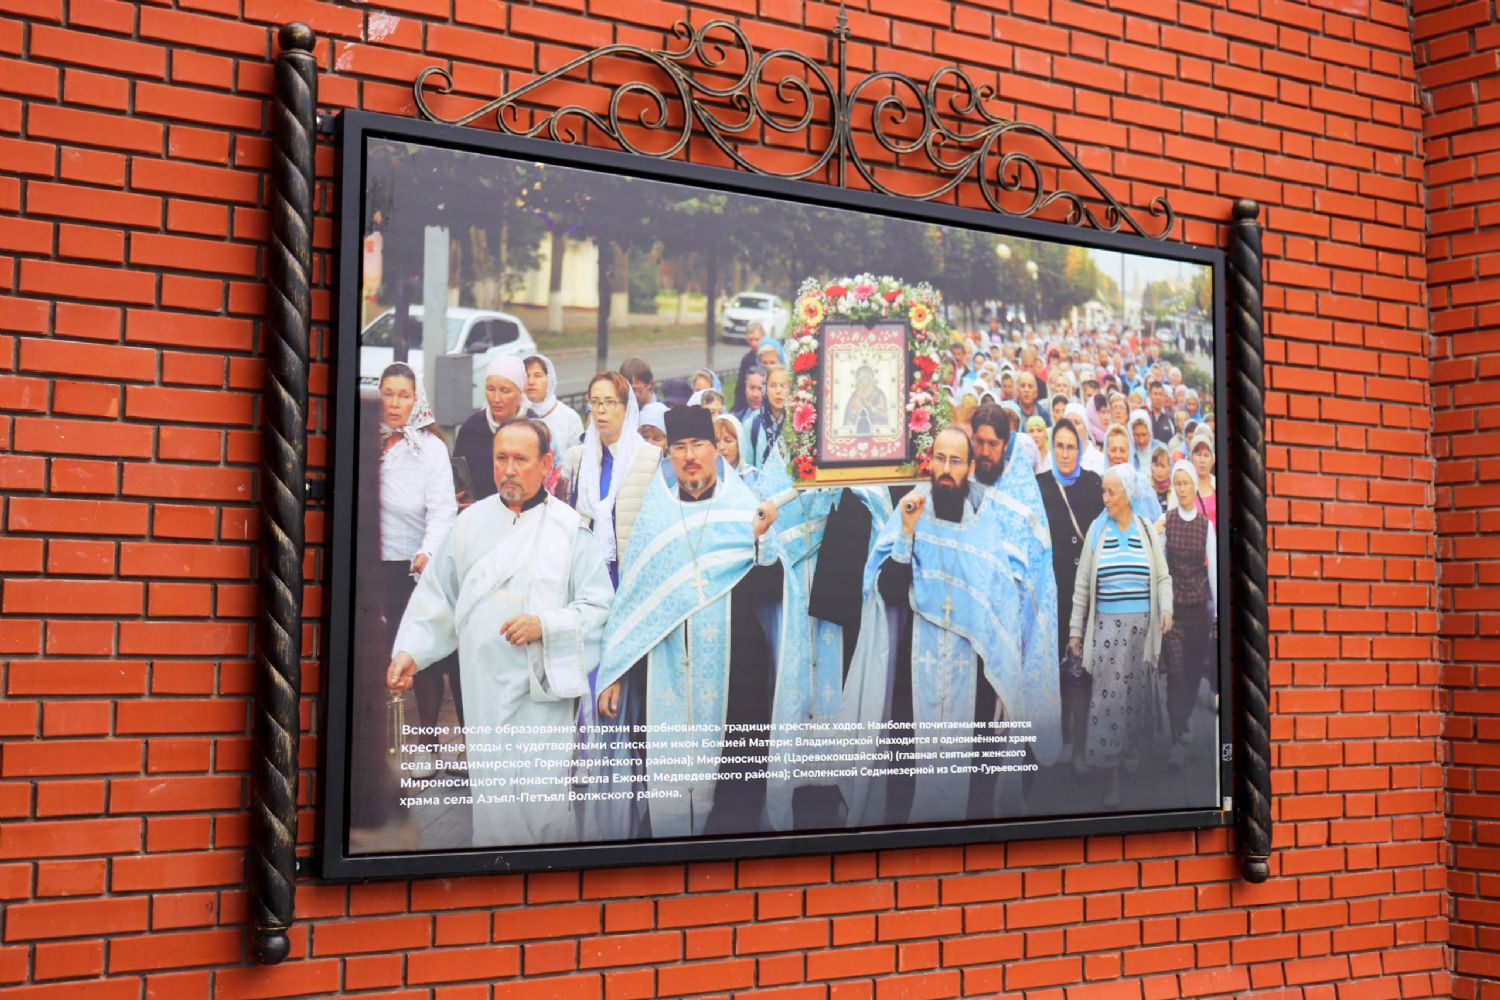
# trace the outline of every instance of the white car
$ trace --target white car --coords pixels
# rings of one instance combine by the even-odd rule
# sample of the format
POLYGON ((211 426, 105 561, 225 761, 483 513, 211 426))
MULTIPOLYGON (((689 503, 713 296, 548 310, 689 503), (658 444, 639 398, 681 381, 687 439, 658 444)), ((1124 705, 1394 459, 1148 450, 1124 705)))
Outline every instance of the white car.
POLYGON ((742 292, 731 297, 722 311, 720 318, 720 334, 726 340, 745 341, 748 322, 759 320, 768 336, 779 339, 786 330, 790 314, 787 304, 777 296, 762 292, 742 292))
MULTIPOLYGON (((451 354, 469 354, 473 360, 473 395, 471 406, 476 409, 485 405, 484 379, 490 360, 499 355, 526 356, 537 353, 537 346, 525 325, 518 317, 499 311, 451 307, 446 310, 446 353, 451 354)), ((359 383, 362 397, 377 394, 380 375, 394 359, 395 310, 388 310, 370 323, 361 333, 359 383)), ((421 325, 424 313, 423 305, 413 304, 409 309, 413 322, 407 362, 419 376, 423 369, 423 352, 421 348, 421 325)))

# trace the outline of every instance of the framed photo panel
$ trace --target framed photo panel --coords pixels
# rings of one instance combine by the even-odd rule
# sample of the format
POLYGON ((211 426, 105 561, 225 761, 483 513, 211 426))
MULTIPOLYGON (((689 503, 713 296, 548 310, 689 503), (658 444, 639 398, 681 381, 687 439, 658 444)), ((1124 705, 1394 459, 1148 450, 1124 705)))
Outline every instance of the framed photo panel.
POLYGON ((352 111, 341 116, 333 487, 319 872, 334 879, 605 866, 1228 825, 1232 816, 1227 517, 1216 488, 1224 449, 1223 256, 1217 250, 352 111))

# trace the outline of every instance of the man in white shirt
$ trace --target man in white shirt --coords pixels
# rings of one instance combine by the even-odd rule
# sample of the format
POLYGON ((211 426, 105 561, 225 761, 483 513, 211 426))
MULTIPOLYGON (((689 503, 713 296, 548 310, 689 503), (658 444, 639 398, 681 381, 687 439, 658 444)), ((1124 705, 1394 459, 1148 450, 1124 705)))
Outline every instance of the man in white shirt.
POLYGON ((577 698, 588 691, 587 675, 595 665, 614 592, 600 552, 574 509, 547 494, 542 484, 552 465, 549 435, 541 421, 513 417, 502 422, 493 438, 492 467, 497 493, 462 512, 419 580, 397 632, 386 680, 394 692, 410 688, 417 673, 458 649, 467 718, 466 759, 473 797, 473 846, 498 846, 567 842, 577 837, 574 808, 568 803, 577 698))

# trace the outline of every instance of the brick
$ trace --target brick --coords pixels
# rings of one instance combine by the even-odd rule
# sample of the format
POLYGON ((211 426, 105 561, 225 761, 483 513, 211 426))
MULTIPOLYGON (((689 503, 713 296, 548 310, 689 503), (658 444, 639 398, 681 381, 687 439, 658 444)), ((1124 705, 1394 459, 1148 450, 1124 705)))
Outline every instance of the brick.
POLYGON ((6 777, 27 776, 124 773, 136 771, 140 765, 140 745, 138 741, 123 739, 107 740, 52 740, 36 743, 12 742, 0 749, 0 774, 6 777))
POLYGON ((50 901, 12 904, 7 910, 5 925, 5 940, 10 941, 46 939, 54 936, 69 937, 124 933, 146 930, 147 899, 137 897, 117 899, 94 899, 83 901, 50 901))
POLYGON ((11 579, 4 584, 2 608, 7 613, 36 613, 54 615, 129 615, 142 613, 144 588, 141 584, 122 581, 23 580, 11 579))
POLYGON ((411 984, 445 983, 472 980, 492 981, 517 975, 520 970, 520 949, 513 945, 487 945, 482 947, 433 949, 410 955, 407 964, 407 982, 411 984))
POLYGON ((132 227, 159 227, 163 218, 163 201, 159 197, 71 184, 33 182, 28 185, 26 201, 28 212, 34 215, 47 215, 98 222, 111 222, 132 227))
POLYGON ((96 421, 22 418, 16 421, 14 443, 16 450, 61 454, 124 457, 148 457, 152 449, 153 431, 149 426, 124 424, 114 421, 96 421))
POLYGON ((48 339, 26 339, 21 342, 20 366, 23 370, 47 373, 143 381, 156 379, 157 352, 152 349, 48 339))
POLYGON ((86 289, 90 296, 108 301, 127 303, 149 303, 155 295, 155 275, 146 272, 70 263, 63 263, 27 259, 21 262, 21 289, 26 292, 64 297, 80 297, 76 294, 86 289))

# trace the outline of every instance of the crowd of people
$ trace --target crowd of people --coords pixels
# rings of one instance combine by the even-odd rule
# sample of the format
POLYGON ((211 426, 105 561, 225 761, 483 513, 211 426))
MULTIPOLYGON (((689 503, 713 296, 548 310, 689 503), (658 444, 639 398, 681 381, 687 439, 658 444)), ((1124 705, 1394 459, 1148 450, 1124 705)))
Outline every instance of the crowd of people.
MULTIPOLYGON (((1038 767, 1059 767, 1107 779, 1106 807, 1119 806, 1134 771, 1188 760, 1195 704, 1217 697, 1215 420, 1211 393, 1199 394, 1138 330, 1057 326, 1003 332, 998 321, 952 339, 940 376, 954 415, 932 445, 927 483, 792 490, 782 443, 791 382, 785 348, 754 322, 731 400, 713 371, 699 371, 659 396, 651 365, 637 357, 588 381, 583 415, 558 400, 555 366, 544 356, 496 358, 485 374, 485 404, 458 427, 450 451, 410 366, 392 363, 380 378, 376 457, 379 567, 361 577, 353 674, 355 770, 393 766, 417 781, 455 770, 471 790, 474 847, 1003 818, 1025 815, 1038 767), (414 689, 417 739, 396 739, 389 721, 407 689, 414 689), (439 716, 451 696, 463 760, 444 759, 439 716)), ((396 815, 392 781, 353 784, 351 825, 376 830, 396 815)))

